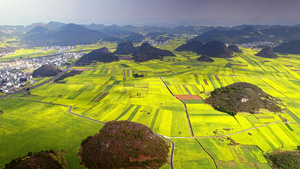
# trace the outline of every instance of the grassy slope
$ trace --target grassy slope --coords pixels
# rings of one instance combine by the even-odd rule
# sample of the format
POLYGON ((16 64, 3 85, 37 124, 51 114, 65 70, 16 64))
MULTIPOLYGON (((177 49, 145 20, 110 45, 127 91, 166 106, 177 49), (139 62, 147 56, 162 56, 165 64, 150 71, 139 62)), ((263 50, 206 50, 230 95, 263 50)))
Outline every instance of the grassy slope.
MULTIPOLYGON (((239 133, 237 132, 257 126, 261 126, 269 123, 281 121, 279 115, 291 122, 298 123, 300 116, 300 101, 295 91, 299 91, 300 73, 294 70, 300 68, 300 56, 296 55, 282 56, 276 59, 265 59, 253 55, 258 51, 243 48, 244 54, 237 54, 237 57, 231 58, 231 66, 229 60, 218 58, 212 63, 203 63, 196 61, 197 55, 191 52, 174 52, 178 57, 166 57, 164 61, 156 60, 143 63, 136 63, 132 61, 123 61, 104 64, 102 63, 86 66, 92 70, 87 70, 80 74, 64 79, 65 84, 47 84, 31 91, 32 96, 23 98, 75 106, 72 112, 102 121, 119 120, 129 120, 145 124, 157 133, 173 137, 189 137, 190 133, 182 103, 172 96, 155 73, 161 77, 173 93, 179 95, 185 95, 189 94, 196 95, 206 98, 209 92, 216 88, 238 82, 248 82, 256 85, 269 94, 282 100, 288 105, 289 113, 276 114, 262 109, 260 114, 253 115, 245 113, 241 113, 234 118, 226 114, 217 111, 200 101, 186 101, 190 120, 195 135, 207 151, 211 152, 219 167, 223 168, 238 167, 242 168, 251 167, 269 168, 262 154, 277 149, 296 149, 300 142, 300 126, 296 124, 275 124, 239 133), (240 145, 228 147, 229 140, 225 136, 220 139, 214 138, 203 138, 209 136, 218 136, 228 134, 234 134, 229 137, 240 145), (133 73, 144 74, 143 78, 133 78, 133 73), (221 154, 232 154, 227 158, 221 154)), ((0 165, 17 156, 25 154, 29 151, 38 151, 51 148, 58 150, 64 150, 72 152, 66 155, 70 166, 78 167, 78 161, 74 153, 83 138, 97 132, 102 125, 67 114, 67 108, 56 106, 10 99, 6 99, 0 102, 1 108, 4 112, 1 119, 6 126, 0 129, 1 138, 8 138, 0 141, 9 147, 1 152, 0 165), (26 124, 22 129, 19 123, 26 124), (14 105, 13 111, 8 105, 14 105), (10 116, 5 112, 13 112, 10 116), (64 138, 64 143, 59 139, 64 138), (47 124, 50 120, 51 125, 47 124), (9 141, 13 138, 13 142, 9 141)), ((211 159, 207 156, 202 156, 203 150, 194 139, 187 138, 172 139, 176 143, 175 160, 175 168, 189 168, 214 167, 211 159)), ((184 41, 180 39, 160 48, 172 51, 184 41)), ((109 50, 114 50, 112 45, 109 50)))

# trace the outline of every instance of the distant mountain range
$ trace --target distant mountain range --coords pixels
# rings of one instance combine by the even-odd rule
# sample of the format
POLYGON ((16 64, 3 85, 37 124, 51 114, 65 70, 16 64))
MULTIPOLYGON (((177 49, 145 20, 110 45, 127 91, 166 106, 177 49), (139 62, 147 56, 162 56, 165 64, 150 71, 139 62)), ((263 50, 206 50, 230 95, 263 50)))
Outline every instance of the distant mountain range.
POLYGON ((140 43, 146 39, 155 40, 156 42, 163 43, 177 36, 196 36, 190 41, 198 41, 204 43, 212 41, 219 41, 225 43, 231 44, 250 43, 260 41, 266 41, 279 43, 300 40, 300 25, 290 26, 272 25, 274 26, 266 25, 240 25, 231 27, 195 26, 184 26, 170 27, 148 26, 142 26, 140 27, 128 25, 124 26, 112 25, 108 26, 101 24, 80 25, 74 24, 67 24, 59 22, 53 22, 53 21, 46 24, 42 23, 37 23, 27 26, 0 26, 0 42, 8 38, 15 37, 21 40, 22 44, 26 44, 30 46, 66 45, 74 45, 94 43, 98 41, 109 41, 114 42, 131 41, 134 43, 140 43))
POLYGON ((285 43, 282 44, 273 49, 274 52, 282 53, 295 54, 300 54, 300 40, 295 40, 297 41, 292 41, 285 43))
POLYGON ((254 26, 248 26, 241 29, 218 30, 212 30, 204 33, 198 36, 191 40, 196 40, 202 42, 208 42, 213 40, 231 44, 244 43, 250 43, 258 41, 280 42, 288 42, 288 41, 300 39, 300 27, 287 27, 283 26, 265 27, 258 27, 261 29, 259 29, 254 26))
POLYGON ((91 30, 82 26, 74 24, 67 24, 53 30, 40 26, 35 27, 26 33, 26 34, 23 39, 23 41, 27 44, 31 46, 41 46, 62 45, 69 45, 86 44, 95 43, 99 40, 108 37, 107 35, 101 32, 93 30, 91 30))

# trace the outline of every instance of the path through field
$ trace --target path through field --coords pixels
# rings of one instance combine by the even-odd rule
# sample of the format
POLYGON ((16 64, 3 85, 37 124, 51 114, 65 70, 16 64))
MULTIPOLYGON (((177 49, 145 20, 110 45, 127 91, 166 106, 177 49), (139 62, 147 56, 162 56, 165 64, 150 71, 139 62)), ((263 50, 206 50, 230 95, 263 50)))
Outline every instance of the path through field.
MULTIPOLYGON (((18 98, 14 97, 10 97, 8 98, 22 100, 27 101, 40 103, 47 104, 56 105, 60 106, 69 107, 69 108, 68 112, 73 115, 89 120, 100 123, 105 124, 105 122, 94 119, 84 116, 77 114, 73 112, 72 113, 73 106, 61 104, 52 103, 39 101, 26 99, 18 98)), ((171 147, 170 164, 170 168, 173 169, 174 169, 173 161, 175 148, 175 144, 174 142, 170 140, 166 137, 157 133, 154 133, 157 135, 161 137, 171 143, 172 147, 171 147)), ((0 111, 0 114, 4 113, 2 112, 4 111, 0 111)))
POLYGON ((191 125, 189 116, 187 110, 186 104, 175 96, 168 87, 160 76, 156 73, 157 76, 161 81, 173 97, 174 97, 182 103, 184 107, 184 109, 187 119, 189 125, 189 129, 190 131, 191 137, 195 137, 194 136, 193 130, 191 125))

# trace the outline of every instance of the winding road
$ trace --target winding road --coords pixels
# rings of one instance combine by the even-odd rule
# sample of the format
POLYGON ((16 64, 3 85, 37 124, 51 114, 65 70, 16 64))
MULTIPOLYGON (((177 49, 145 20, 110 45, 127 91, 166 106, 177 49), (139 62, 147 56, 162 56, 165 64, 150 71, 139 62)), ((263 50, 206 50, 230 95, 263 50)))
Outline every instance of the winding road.
MULTIPOLYGON (((156 73, 157 76, 161 81, 173 97, 174 97, 182 103, 184 107, 184 109, 186 116, 189 126, 190 133, 192 138, 194 138, 194 135, 190 120, 187 109, 186 104, 181 100, 176 97, 171 91, 160 76, 156 73)), ((195 138, 195 139, 197 142, 205 152, 213 161, 216 168, 218 169, 218 168, 217 164, 215 160, 208 152, 199 141, 195 138)), ((175 143, 174 146, 175 148, 175 143)), ((173 152, 172 155, 173 157, 173 152)), ((172 159, 173 161, 173 158, 172 159)))
POLYGON ((165 83, 161 77, 156 73, 157 76, 161 81, 167 89, 171 95, 181 102, 183 104, 185 113, 187 118, 188 123, 191 136, 192 137, 194 137, 194 135, 190 120, 187 109, 186 104, 175 96, 165 83))
POLYGON ((164 136, 157 133, 154 133, 157 135, 161 137, 171 143, 172 145, 171 153, 170 158, 170 168, 173 169, 174 169, 173 160, 174 153, 175 149, 175 143, 164 136))
MULTIPOLYGON (((94 119, 84 116, 72 112, 73 106, 61 104, 47 102, 32 100, 25 99, 13 97, 9 97, 10 95, 24 93, 22 92, 26 92, 26 90, 25 88, 18 91, 16 91, 13 93, 11 93, 4 95, 1 96, 1 100, 2 100, 7 97, 12 99, 16 99, 33 102, 48 104, 61 106, 68 107, 69 107, 68 112, 73 115, 89 120, 103 124, 105 124, 105 122, 94 119)), ((68 66, 68 67, 58 74, 50 79, 46 81, 36 85, 32 87, 30 87, 30 89, 34 89, 45 84, 55 80, 67 72, 71 68, 76 64, 74 63, 68 66)), ((157 135, 161 137, 171 143, 172 145, 171 153, 170 158, 170 168, 173 169, 174 169, 173 160, 174 153, 175 147, 175 143, 164 136, 157 133, 154 133, 157 135)), ((2 112, 4 111, 0 111, 0 114, 4 113, 2 112)), ((170 89, 169 91, 171 92, 170 89)), ((186 110, 186 107, 185 108, 186 110)))
POLYGON ((198 141, 195 137, 195 139, 197 142, 205 152, 207 154, 208 154, 213 161, 216 169, 218 169, 218 166, 215 160, 212 156, 203 146, 199 141, 199 139, 198 141))
MULTIPOLYGON (((293 123, 287 122, 278 121, 270 123, 263 125, 254 127, 247 129, 242 130, 234 133, 224 135, 214 136, 205 136, 193 137, 206 153, 207 154, 211 157, 214 163, 216 168, 218 168, 218 167, 215 160, 209 153, 202 145, 197 139, 210 138, 214 138, 227 137, 241 133, 256 129, 263 127, 265 127, 270 125, 283 123, 284 124, 286 123, 291 124, 300 125, 299 123, 293 123)), ((69 113, 73 115, 77 116, 81 118, 85 118, 85 119, 100 123, 105 124, 105 122, 94 119, 84 116, 72 112, 73 106, 61 104, 45 102, 41 101, 31 100, 21 98, 11 97, 7 97, 13 99, 17 99, 31 102, 35 102, 39 103, 55 105, 67 107, 69 107, 68 112, 69 113)), ((154 133, 157 135, 161 137, 171 143, 172 146, 170 158, 170 168, 173 169, 174 169, 174 163, 173 165, 175 147, 175 143, 169 139, 183 139, 192 138, 190 137, 169 137, 161 135, 157 133, 154 133)), ((0 111, 0 114, 4 112, 2 111, 0 111)))
MULTIPOLYGON (((40 103, 47 104, 56 105, 60 106, 69 107, 68 112, 73 115, 89 120, 100 123, 105 124, 105 122, 94 119, 84 116, 77 114, 73 112, 72 113, 73 106, 61 104, 45 102, 41 101, 31 100, 20 98, 13 97, 9 97, 7 98, 22 100, 27 101, 40 103)), ((173 161, 175 148, 175 143, 164 136, 157 133, 154 133, 157 135, 161 137, 171 143, 172 146, 170 158, 170 168, 173 169, 174 169, 173 161)), ((4 113, 2 112, 4 111, 0 111, 0 114, 4 113)))
MULTIPOLYGON (((65 69, 61 72, 59 73, 55 76, 46 81, 31 87, 30 86, 30 90, 34 89, 45 84, 55 80, 67 72, 71 68, 76 64, 74 63, 71 64, 65 69)), ((19 94, 27 91, 26 90, 25 88, 20 90, 13 92, 15 93, 11 93, 4 95, 0 96, 3 98, 7 97, 14 94, 19 94)))
POLYGON ((21 98, 11 97, 7 97, 9 98, 21 100, 27 101, 40 103, 47 104, 56 105, 60 106, 69 107, 68 113, 69 111, 69 113, 79 117, 94 121, 100 123, 104 124, 106 123, 95 119, 94 119, 84 116, 77 114, 71 111, 73 108, 73 106, 61 104, 46 102, 34 100, 30 100, 21 98))
MULTIPOLYGON (((199 136, 195 137, 193 131, 189 116, 186 105, 184 102, 175 97, 175 96, 165 83, 161 77, 159 76, 157 72, 155 72, 157 76, 169 92, 169 93, 183 104, 184 109, 189 127, 191 137, 169 137, 161 135, 157 133, 155 133, 156 135, 161 137, 171 143, 172 146, 170 158, 170 169, 174 169, 174 163, 173 165, 175 147, 175 143, 169 139, 179 139, 194 138, 201 147, 210 157, 213 161, 215 165, 215 168, 219 169, 215 160, 203 146, 198 139, 209 138, 214 138, 227 137, 241 133, 267 126, 275 124, 280 124, 280 123, 284 124, 287 123, 291 124, 300 125, 299 123, 294 123, 278 121, 246 129, 233 133, 224 135, 214 136, 199 136)), ((24 92, 26 92, 26 89, 22 89, 11 94, 9 94, 1 96, 3 100, 3 98, 7 97, 12 99, 16 99, 33 102, 48 104, 61 106, 68 107, 68 113, 79 117, 82 118, 96 122, 103 124, 105 124, 105 122, 94 119, 84 116, 72 112, 73 106, 61 104, 46 102, 26 99, 13 97, 10 95, 14 94, 18 94, 24 92)), ((46 81, 42 83, 35 85, 29 89, 33 89, 43 85, 52 81, 53 81, 61 76, 69 70, 74 66, 74 62, 57 75, 46 81)), ((258 78, 261 80, 271 87, 290 100, 296 104, 300 105, 294 101, 273 87, 261 78, 258 78)), ((0 110, 0 114, 4 113, 0 110)))
MULTIPOLYGON (((259 126, 254 127, 247 129, 246 129, 236 132, 229 134, 224 135, 212 136, 200 136, 192 137, 198 139, 210 138, 214 138, 227 137, 241 133, 256 129, 263 127, 269 126, 270 125, 283 123, 281 124, 287 124, 300 125, 299 123, 293 123, 287 122, 277 121, 275 122, 274 122, 266 124, 259 126)), ((181 139, 192 138, 190 137, 167 137, 165 138, 181 139)))

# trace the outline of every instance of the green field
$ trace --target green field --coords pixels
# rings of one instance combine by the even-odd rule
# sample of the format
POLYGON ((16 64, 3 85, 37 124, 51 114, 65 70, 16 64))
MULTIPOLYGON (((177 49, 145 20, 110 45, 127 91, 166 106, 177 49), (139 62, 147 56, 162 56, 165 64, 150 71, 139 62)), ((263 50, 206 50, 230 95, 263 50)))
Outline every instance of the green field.
MULTIPOLYGON (((30 91, 32 95, 24 94, 13 95, 0 101, 0 108, 3 112, 0 116, 0 146, 0 167, 14 158, 23 155, 30 151, 35 152, 52 148, 56 151, 65 150, 69 168, 79 168, 79 161, 76 156, 76 151, 83 139, 98 132, 103 125, 89 119, 105 122, 113 120, 128 120, 141 123, 149 127, 155 132, 169 138, 175 143, 174 162, 174 168, 215 168, 215 164, 220 168, 271 168, 263 155, 276 150, 293 150, 300 146, 300 100, 298 96, 300 89, 300 72, 294 70, 300 68, 300 55, 281 55, 276 59, 266 59, 255 56, 256 50, 242 48, 244 53, 230 59, 214 58, 215 62, 211 63, 203 63, 196 60, 199 56, 192 52, 174 52, 177 57, 167 57, 162 60, 154 60, 141 63, 125 60, 109 63, 98 63, 79 68, 90 68, 81 73, 63 80, 64 83, 49 83, 30 91), (282 100, 288 109, 280 113, 276 113, 261 109, 258 114, 240 113, 234 117, 216 110, 204 103, 202 99, 180 101, 172 95, 197 95, 204 99, 208 97, 210 92, 217 88, 229 85, 236 82, 248 82, 256 85, 269 94, 282 100), (84 118, 68 113, 68 106, 73 106, 72 112, 91 119, 84 118), (135 73, 144 75, 144 77, 134 78, 135 73), (190 137, 192 129, 194 137, 190 137), (283 122, 282 118, 288 120, 283 122)), ((116 44, 108 43, 79 46, 74 51, 92 50, 106 45, 111 52, 115 50, 116 44)), ((159 48, 173 51, 177 47, 183 43, 185 39, 175 39, 166 45, 159 48)), ((168 164, 162 168, 169 168, 168 164)))
POLYGON ((1 165, 17 157, 26 155, 29 152, 38 152, 42 150, 48 150, 52 148, 53 150, 58 151, 63 150, 67 152, 66 158, 71 168, 79 168, 79 161, 75 155, 74 155, 82 140, 98 131, 103 125, 103 124, 95 122, 72 115, 67 112, 68 107, 54 105, 6 98, 1 101, 0 108, 3 112, 0 119, 1 122, 0 133, 1 138, 0 143, 0 153, 1 165))
POLYGON ((9 39, 4 39, 4 40, 0 42, 0 48, 17 48, 21 46, 21 40, 16 38, 7 38, 9 39))
POLYGON ((106 47, 111 50, 115 50, 115 49, 117 45, 116 43, 106 42, 101 42, 101 43, 86 45, 80 45, 74 46, 76 47, 69 52, 76 52, 83 51, 81 52, 88 51, 86 52, 90 51, 104 47, 106 47))
POLYGON ((14 60, 22 58, 25 59, 23 58, 39 57, 44 56, 57 54, 58 50, 52 50, 46 51, 42 51, 40 48, 36 47, 37 48, 25 49, 19 49, 17 50, 12 54, 0 58, 0 61, 5 61, 14 60))

